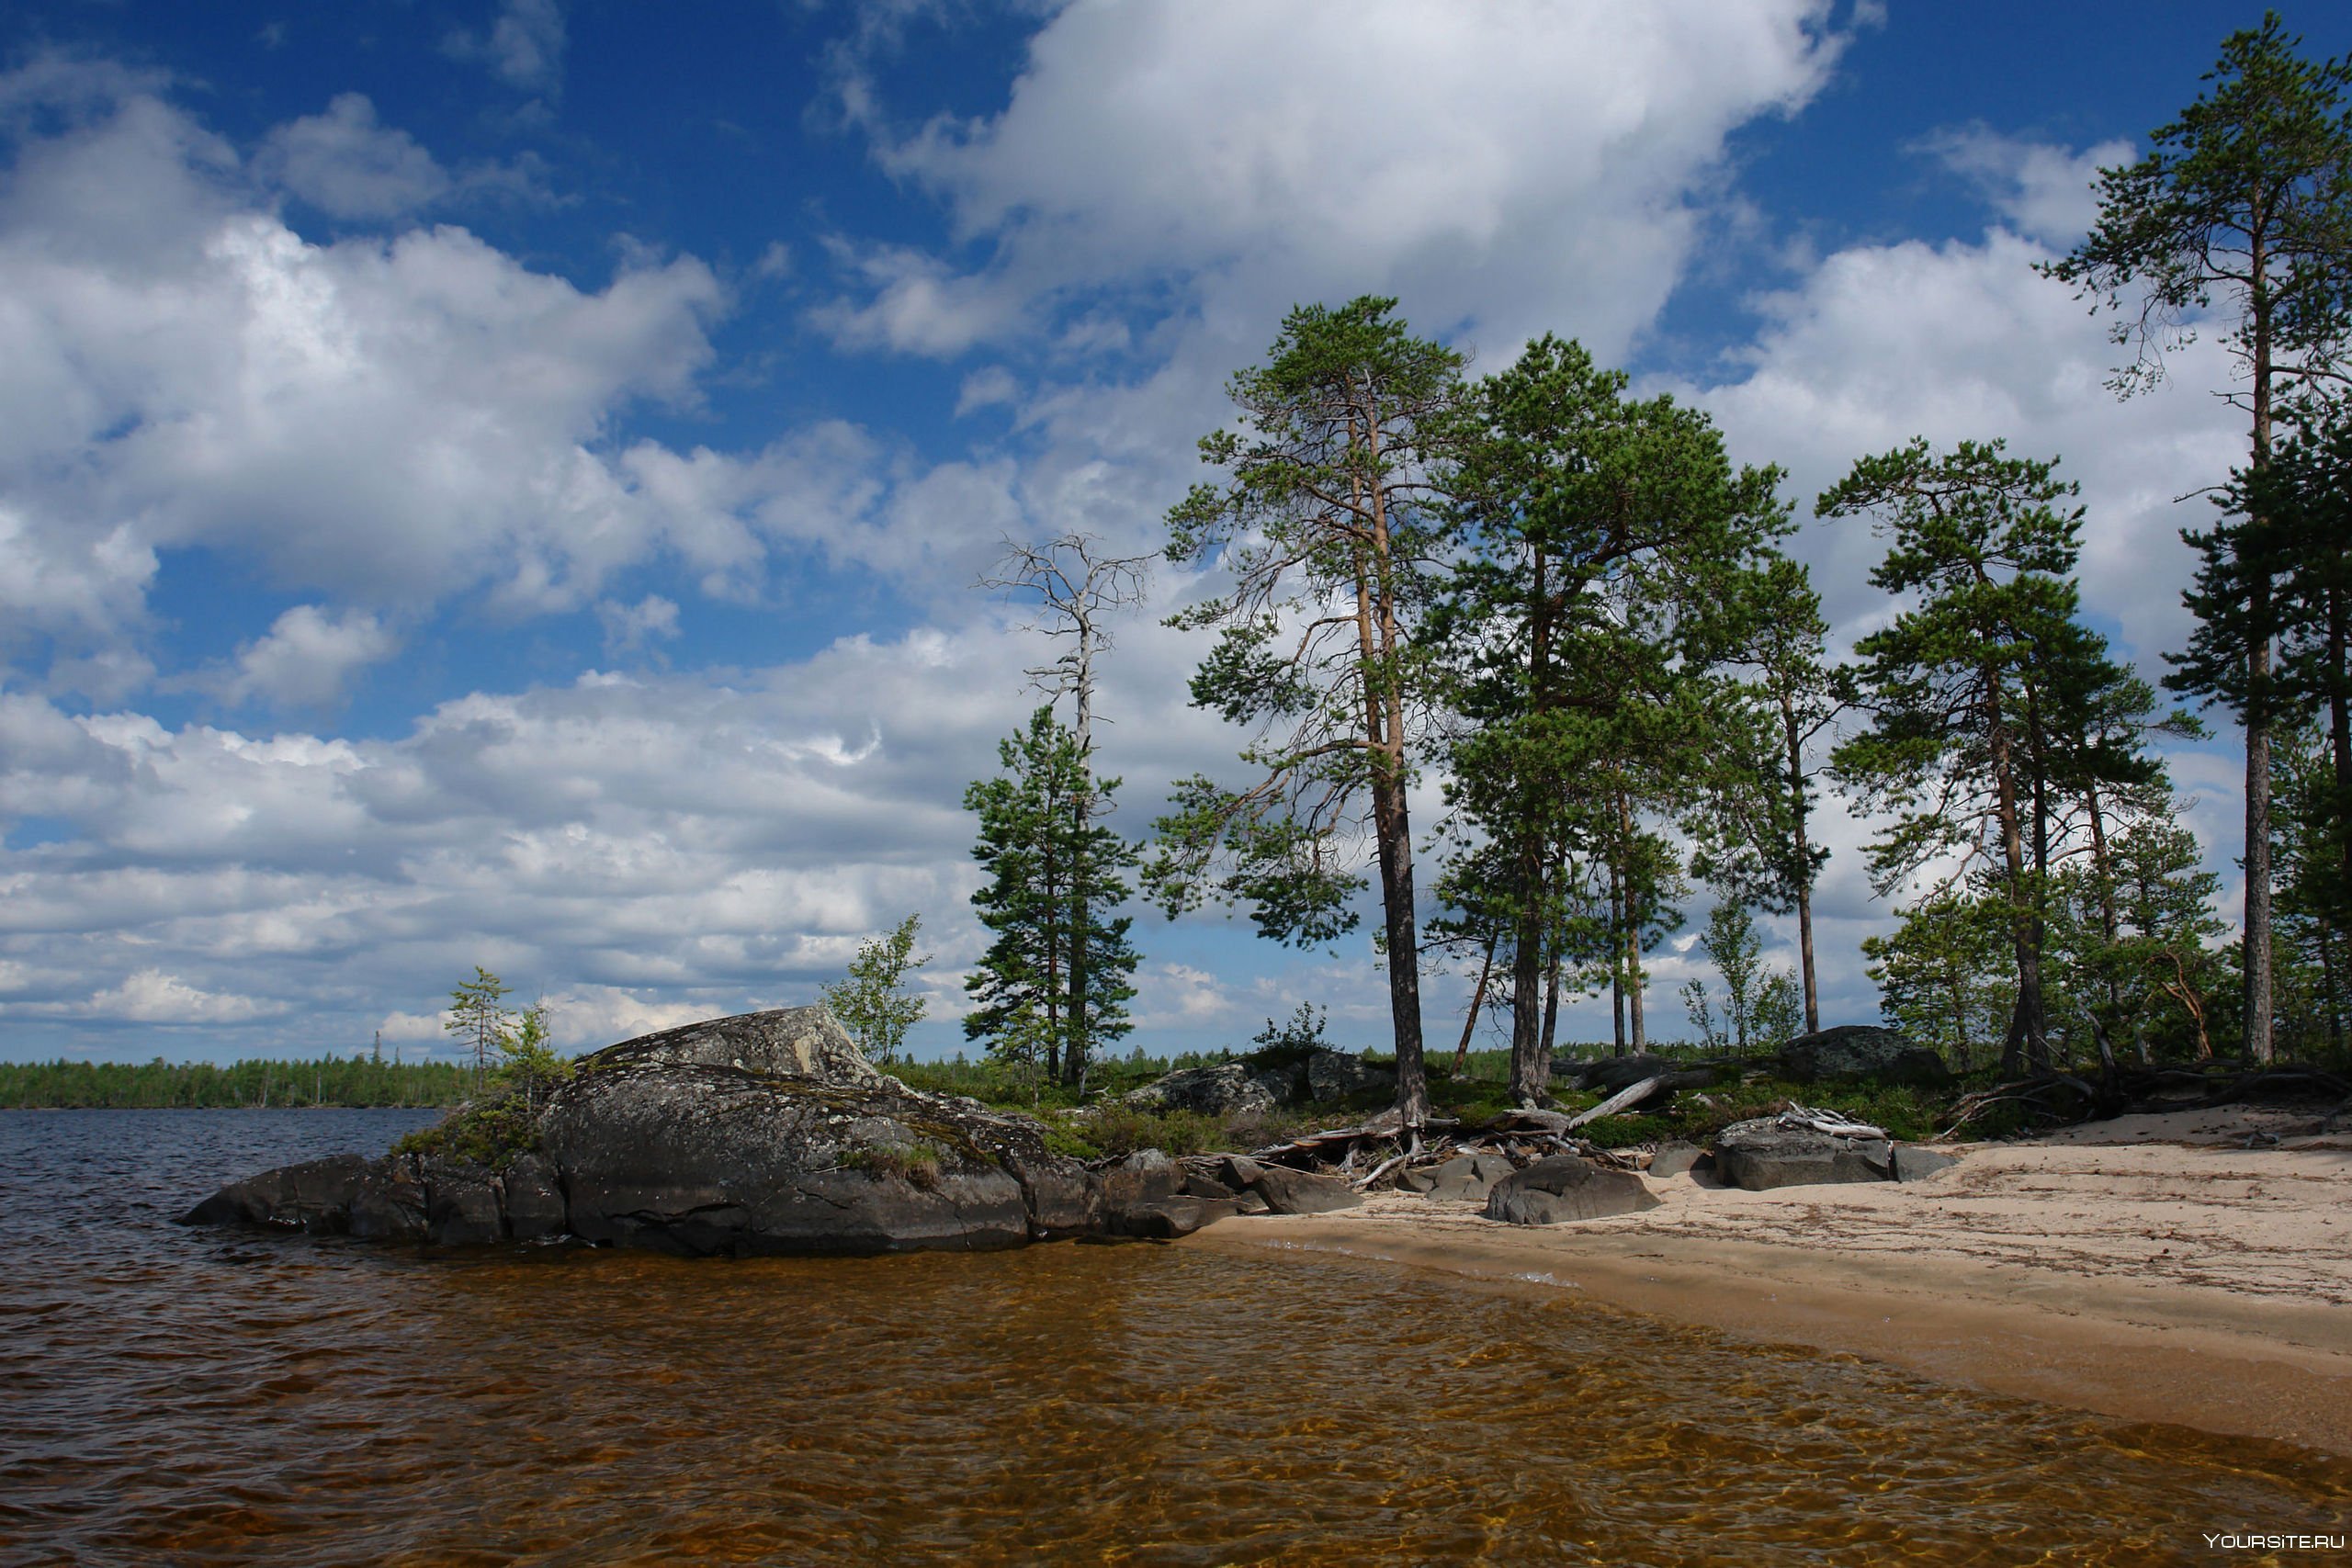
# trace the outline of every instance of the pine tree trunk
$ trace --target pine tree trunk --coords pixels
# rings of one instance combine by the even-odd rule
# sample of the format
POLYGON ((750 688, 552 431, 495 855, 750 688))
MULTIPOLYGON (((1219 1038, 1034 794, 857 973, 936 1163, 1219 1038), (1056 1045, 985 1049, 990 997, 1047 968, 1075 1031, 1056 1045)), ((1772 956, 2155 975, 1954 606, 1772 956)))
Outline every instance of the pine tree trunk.
POLYGON ((1814 942, 1811 889, 1813 869, 1807 831, 1809 812, 1803 766, 1802 740, 1792 698, 1784 692, 1781 697, 1789 761, 1795 850, 1795 904, 1799 931, 1800 962, 1806 1033, 1818 1032, 1821 1028, 1814 942))
POLYGON ((1509 1091, 1514 1103, 1528 1107, 1539 1102, 1547 1086, 1536 1078, 1542 1043, 1538 1001, 1543 964, 1543 919, 1532 885, 1543 874, 1539 857, 1521 855, 1521 907, 1517 919, 1516 946, 1512 966, 1512 1032, 1509 1091))
MULTIPOLYGON (((1548 1064, 1542 1061, 1542 1033, 1536 1010, 1547 920, 1545 837, 1541 823, 1530 821, 1521 827, 1515 879, 1518 902, 1513 973, 1513 1017, 1509 1092, 1513 1102, 1523 1107, 1538 1106, 1548 1089, 1548 1064)), ((1541 547, 1532 550, 1531 636, 1529 659, 1531 709, 1539 721, 1547 709, 1549 649, 1547 558, 1541 547)), ((1549 791, 1523 789, 1522 801, 1549 797, 1549 791)))
MULTIPOLYGON (((1367 742, 1371 752, 1374 813, 1382 883, 1397 1088, 1396 1103, 1408 1146, 1417 1145, 1430 1114, 1419 986, 1418 941, 1407 785, 1408 768, 1399 668, 1402 632, 1396 621, 1395 564, 1389 558, 1386 497, 1375 484, 1357 491, 1359 504, 1368 502, 1371 533, 1369 559, 1358 556, 1356 590, 1367 742)), ((1382 424, 1378 409, 1369 396, 1361 415, 1370 472, 1378 472, 1382 424)))
POLYGON ((1623 879, 1620 866, 1613 855, 1611 869, 1610 964, 1612 1013, 1614 1032, 1612 1055, 1621 1057, 1627 1054, 1627 1039, 1624 972, 1623 964, 1623 879))
MULTIPOLYGON (((2272 1055, 2272 931, 2269 719, 2267 687, 2270 665, 2270 584, 2266 571, 2257 570, 2248 585, 2248 615, 2254 635, 2248 652, 2249 677, 2245 721, 2245 781, 2243 1054, 2249 1061, 2268 1062, 2272 1055)), ((2251 235, 2249 255, 2253 419, 2251 468, 2257 478, 2267 468, 2271 444, 2272 311, 2262 233, 2251 235)), ((2258 539, 2265 520, 2249 516, 2245 529, 2258 539)))
POLYGON ((1625 985, 1630 1027, 1630 1043, 1634 1055, 1643 1055, 1646 1049, 1643 981, 1640 958, 1641 906, 1635 880, 1632 874, 1634 844, 1630 801, 1622 787, 1617 795, 1622 852, 1626 860, 1624 955, 1625 985))
MULTIPOLYGON (((2332 582, 2325 588, 2327 629, 2324 679, 2328 687, 2329 732, 2334 795, 2322 821, 2337 836, 2340 878, 2328 917, 2339 920, 2352 910, 2352 670, 2347 670, 2347 646, 2352 640, 2352 606, 2346 606, 2345 586, 2332 582)), ((2338 1021, 2333 1036, 2340 1046, 2342 1031, 2338 1021)))
MULTIPOLYGON (((2250 704, 2246 728, 2245 876, 2245 880, 2244 953, 2245 1019, 2242 1049, 2246 1060, 2266 1063, 2272 1059, 2272 859, 2271 855, 2269 725, 2255 712, 2262 701, 2257 694, 2250 704)), ((2250 653, 2250 689, 2258 694, 2268 677, 2269 649, 2266 637, 2250 653)), ((2257 596, 2267 614, 2267 584, 2257 596)))
POLYGON ((2018 989, 2003 1047, 2001 1069, 2006 1077, 2020 1077, 2029 1059, 2037 1071, 2048 1066, 2048 1052, 2041 1021, 2042 1005, 2039 951, 2033 941, 2031 916, 2026 903, 2024 853, 2010 738, 1998 711, 1998 671, 1985 671, 1996 795, 1996 811, 2002 838, 2018 989))
POLYGON ((1388 976, 1396 1057, 1397 1107, 1407 1139, 1415 1139, 1430 1114, 1425 1071, 1418 969, 1414 891, 1407 799, 1401 780, 1384 773, 1374 780, 1374 811, 1385 908, 1388 976))

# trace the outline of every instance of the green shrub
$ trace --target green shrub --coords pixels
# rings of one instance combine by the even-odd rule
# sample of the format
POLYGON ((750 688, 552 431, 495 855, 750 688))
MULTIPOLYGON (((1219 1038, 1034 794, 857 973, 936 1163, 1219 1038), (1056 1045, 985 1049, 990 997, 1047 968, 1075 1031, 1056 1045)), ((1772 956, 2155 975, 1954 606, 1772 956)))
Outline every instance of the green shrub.
POLYGON ((404 1135, 391 1146, 394 1154, 435 1156, 503 1170, 518 1156, 537 1151, 542 1146, 537 1119, 524 1086, 496 1082, 483 1098, 460 1105, 439 1122, 404 1135))
POLYGON ((1146 1148, 1155 1148, 1173 1156, 1205 1153, 1227 1146, 1226 1124, 1215 1118, 1187 1111, 1152 1112, 1114 1101, 1099 1105, 1088 1114, 1083 1123, 1083 1138, 1100 1149, 1101 1156, 1117 1157, 1146 1148))
POLYGON ((876 1179, 902 1179, 921 1190, 929 1190, 937 1187, 942 1172, 943 1151, 929 1144, 919 1142, 908 1145, 856 1145, 842 1153, 840 1162, 842 1168, 862 1171, 876 1179))
POLYGON ((1103 1157, 1103 1149, 1080 1134, 1065 1122, 1056 1119, 1045 1124, 1044 1142, 1048 1153, 1081 1160, 1091 1160, 1103 1157))

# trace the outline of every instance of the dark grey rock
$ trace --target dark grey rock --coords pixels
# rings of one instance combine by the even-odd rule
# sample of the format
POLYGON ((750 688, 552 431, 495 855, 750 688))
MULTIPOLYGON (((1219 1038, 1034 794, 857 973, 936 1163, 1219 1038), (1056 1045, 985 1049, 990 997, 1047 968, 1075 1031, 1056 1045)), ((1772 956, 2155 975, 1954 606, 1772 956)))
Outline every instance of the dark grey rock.
POLYGON ((1183 1111, 1219 1117, 1265 1113, 1286 1102, 1295 1094, 1291 1084, 1281 1073, 1259 1071, 1239 1061, 1178 1070, 1125 1096, 1125 1102, 1139 1109, 1160 1112, 1183 1111))
POLYGON ((556 1166, 542 1154, 525 1154, 514 1158, 501 1174, 507 1234, 516 1241, 548 1240, 563 1235, 568 1228, 565 1203, 556 1166))
POLYGON ((1509 1159, 1498 1155, 1462 1155, 1430 1169, 1427 1196, 1437 1200, 1484 1203, 1494 1185, 1513 1173, 1514 1168, 1509 1159))
POLYGON ((1219 1219, 1230 1217, 1239 1211, 1235 1200, 1208 1200, 1181 1195, 1170 1198, 1136 1204, 1112 1213, 1110 1227, 1114 1234, 1146 1239, 1172 1240, 1189 1235, 1219 1219))
POLYGON ((1600 1165, 1570 1153, 1544 1158, 1497 1182, 1487 1197, 1484 1213, 1488 1219, 1517 1224, 1547 1224, 1595 1219, 1643 1211, 1661 1204, 1638 1175, 1600 1165))
POLYGON ((1275 1165, 1261 1165, 1251 1186, 1266 1201, 1272 1213, 1282 1214, 1309 1214, 1361 1206, 1363 1197, 1343 1179, 1293 1170, 1275 1165))
POLYGON ((1688 1173, 1704 1154, 1697 1145, 1685 1143, 1674 1143, 1662 1145, 1655 1154, 1646 1172, 1651 1178, 1662 1179, 1688 1173))
POLYGON ((1435 1184, 1432 1167, 1403 1169, 1396 1177, 1396 1190, 1419 1194, 1428 1194, 1435 1184))
POLYGON ((1002 1117, 967 1119, 964 1126, 977 1147, 997 1161, 1014 1179, 1021 1191, 1035 1239, 1063 1238, 1085 1234, 1099 1227, 1102 1214, 1100 1186, 1079 1160, 1048 1152, 1044 1146, 1042 1128, 1016 1123, 1002 1117))
MULTIPOLYGON (((782 1077, 714 1065, 633 1064, 605 1066, 578 1076, 558 1094, 544 1121, 545 1149, 563 1173, 571 1229, 584 1239, 689 1254, 844 1253, 936 1247, 965 1249, 1014 1246, 1030 1238, 1031 1218, 1021 1183, 983 1146, 980 1122, 990 1122, 882 1079, 873 1087, 782 1077)), ((1034 1158, 1049 1168, 1038 1133, 1034 1158)))
POLYGON ((356 1155, 340 1155, 277 1168, 227 1185, 181 1216, 181 1224, 195 1225, 239 1224, 322 1234, 342 1233, 349 1230, 350 1208, 369 1162, 356 1155))
POLYGON ((1211 1201, 1230 1201, 1239 1195, 1236 1190, 1212 1176, 1188 1171, 1181 1190, 1183 1195, 1211 1201))
POLYGON ((1781 1073, 1795 1081, 1808 1083, 1825 1079, 1874 1078, 1891 1082, 1937 1086, 1951 1080, 1947 1066, 1934 1051, 1913 1046, 1898 1032, 1876 1026, 1848 1024, 1797 1037, 1781 1045, 1778 1057, 1781 1073))
POLYGON ((503 1193, 497 1174, 484 1167, 434 1156, 420 1160, 418 1170, 426 1196, 425 1211, 427 1239, 445 1246, 492 1246, 506 1238, 503 1193))
POLYGON ((1556 1060, 1553 1065, 1553 1076, 1569 1077, 1577 1089, 1611 1094, 1647 1078, 1687 1071, 1691 1065, 1658 1055, 1643 1054, 1624 1056, 1603 1057, 1585 1062, 1556 1060))
MULTIPOLYGON (((1096 1234, 1105 1227, 1104 1187, 1077 1161, 1048 1151, 1041 1124, 953 1097, 922 1094, 872 1070, 823 1008, 752 1014, 666 1032, 596 1052, 554 1096, 539 1123, 542 1152, 518 1156, 503 1174, 440 1158, 346 1156, 273 1171, 228 1187, 190 1212, 189 1223, 241 1224, 465 1245, 560 1235, 680 1253, 856 1253, 921 1247, 989 1248, 1048 1236, 1096 1234)), ((1130 1196, 1140 1201, 1174 1197, 1182 1171, 1158 1155, 1130 1162, 1130 1196)))
POLYGON ((1396 1080, 1393 1069, 1367 1066, 1359 1055, 1318 1049, 1306 1058, 1305 1074, 1308 1098, 1318 1103, 1327 1103, 1369 1093, 1393 1093, 1396 1080))
POLYGON ((1237 1213, 1246 1215, 1265 1214, 1272 1212, 1271 1206, 1261 1192, 1251 1190, 1241 1193, 1234 1200, 1237 1213))
POLYGON ((413 1156, 389 1155, 367 1166, 349 1206, 349 1234, 365 1240, 423 1241, 426 1231, 426 1194, 413 1156))
POLYGON ((1915 1145, 1898 1145, 1893 1149, 1892 1160, 1894 1178, 1899 1182, 1913 1182, 1925 1179, 1959 1163, 1957 1157, 1949 1154, 1915 1145))
POLYGON ((1159 1150, 1145 1148, 1116 1161, 1099 1165, 1092 1171, 1100 1186, 1104 1209, 1114 1212, 1172 1198, 1181 1193, 1188 1174, 1182 1166, 1159 1150))
POLYGON ((1734 1123, 1716 1135, 1713 1151, 1716 1171, 1725 1182, 1754 1191, 1792 1185, 1888 1180, 1893 1174, 1890 1143, 1884 1140, 1842 1138, 1807 1129, 1783 1126, 1773 1117, 1734 1123))
POLYGON ((1214 1174, 1218 1181, 1237 1191, 1246 1191, 1253 1189, 1263 1168, 1259 1162, 1241 1156, 1228 1155, 1220 1156, 1214 1174))

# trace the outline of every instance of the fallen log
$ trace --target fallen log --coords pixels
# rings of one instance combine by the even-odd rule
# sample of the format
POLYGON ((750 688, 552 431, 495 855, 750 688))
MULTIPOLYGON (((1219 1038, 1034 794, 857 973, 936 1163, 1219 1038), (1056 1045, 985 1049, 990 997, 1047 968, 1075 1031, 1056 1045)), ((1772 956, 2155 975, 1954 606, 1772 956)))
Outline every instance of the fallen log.
POLYGON ((1810 1130, 1836 1136, 1883 1140, 1890 1136, 1885 1130, 1831 1111, 1812 1109, 1792 1102, 1776 1118, 1781 1126, 1810 1130))
POLYGON ((1601 1117, 1616 1113, 1648 1098, 1674 1075, 1661 1075, 1640 1080, 1587 1110, 1566 1118, 1558 1128, 1551 1130, 1556 1134, 1562 1134, 1601 1117))

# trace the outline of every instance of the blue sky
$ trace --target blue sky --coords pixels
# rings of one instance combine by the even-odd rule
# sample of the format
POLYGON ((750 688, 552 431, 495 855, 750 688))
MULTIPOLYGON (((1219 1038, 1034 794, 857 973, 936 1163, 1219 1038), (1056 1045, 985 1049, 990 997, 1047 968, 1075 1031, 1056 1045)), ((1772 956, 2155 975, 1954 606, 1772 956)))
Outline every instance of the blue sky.
MULTIPOLYGON (((2151 673, 2183 636, 2181 525, 2243 446, 2211 340, 2177 355, 2168 387, 2120 405, 2099 385, 2112 352, 2081 306, 2030 269, 2082 233, 2091 175, 2184 105, 2245 6, 1651 3, 807 3, 29 4, 0 19, 0 1057, 171 1057, 437 1045, 437 1003, 479 962, 553 1006, 559 1041, 578 1047, 707 1014, 811 1000, 865 938, 919 910, 934 958, 921 1051, 954 1049, 962 972, 980 950, 961 792, 1033 703, 1023 612, 973 589, 1001 543, 1088 530, 1125 552, 1154 549, 1232 371, 1261 355, 1288 305, 1378 292, 1493 368, 1551 330, 1710 410, 1741 458, 1784 464, 1798 508, 1856 457, 1909 438, 2007 437, 2084 483, 2089 613, 2151 673)), ((1303 954, 1254 943, 1244 924, 1142 917, 1138 1042, 1164 1050, 1239 1043, 1301 998, 1327 1004, 1346 1043, 1380 1043, 1385 1006, 1367 941, 1303 954)), ((1164 569, 1108 664, 1106 757, 1139 832, 1172 776, 1228 766, 1238 738, 1183 702, 1195 645, 1156 618, 1204 586, 1164 569)), ((1860 874, 1865 824, 1838 822, 1820 901, 1831 1021, 1875 1015, 1856 944, 1887 919, 1860 874)), ((1866 528, 1808 524, 1797 541, 1848 638, 1879 617, 1866 528)), ((2235 857, 2235 769, 2225 742, 2174 758, 2215 867, 2235 857)), ((1674 942, 1654 958, 1653 1019, 1672 1037, 1691 957, 1674 942)), ((2352 47, 2340 11, 2290 9, 2314 56, 2352 47)), ((1457 1028, 1463 985, 1430 987, 1432 1037, 1457 1028)), ((1597 1003, 1570 1014, 1569 1034, 1606 1033, 1597 1003)))

